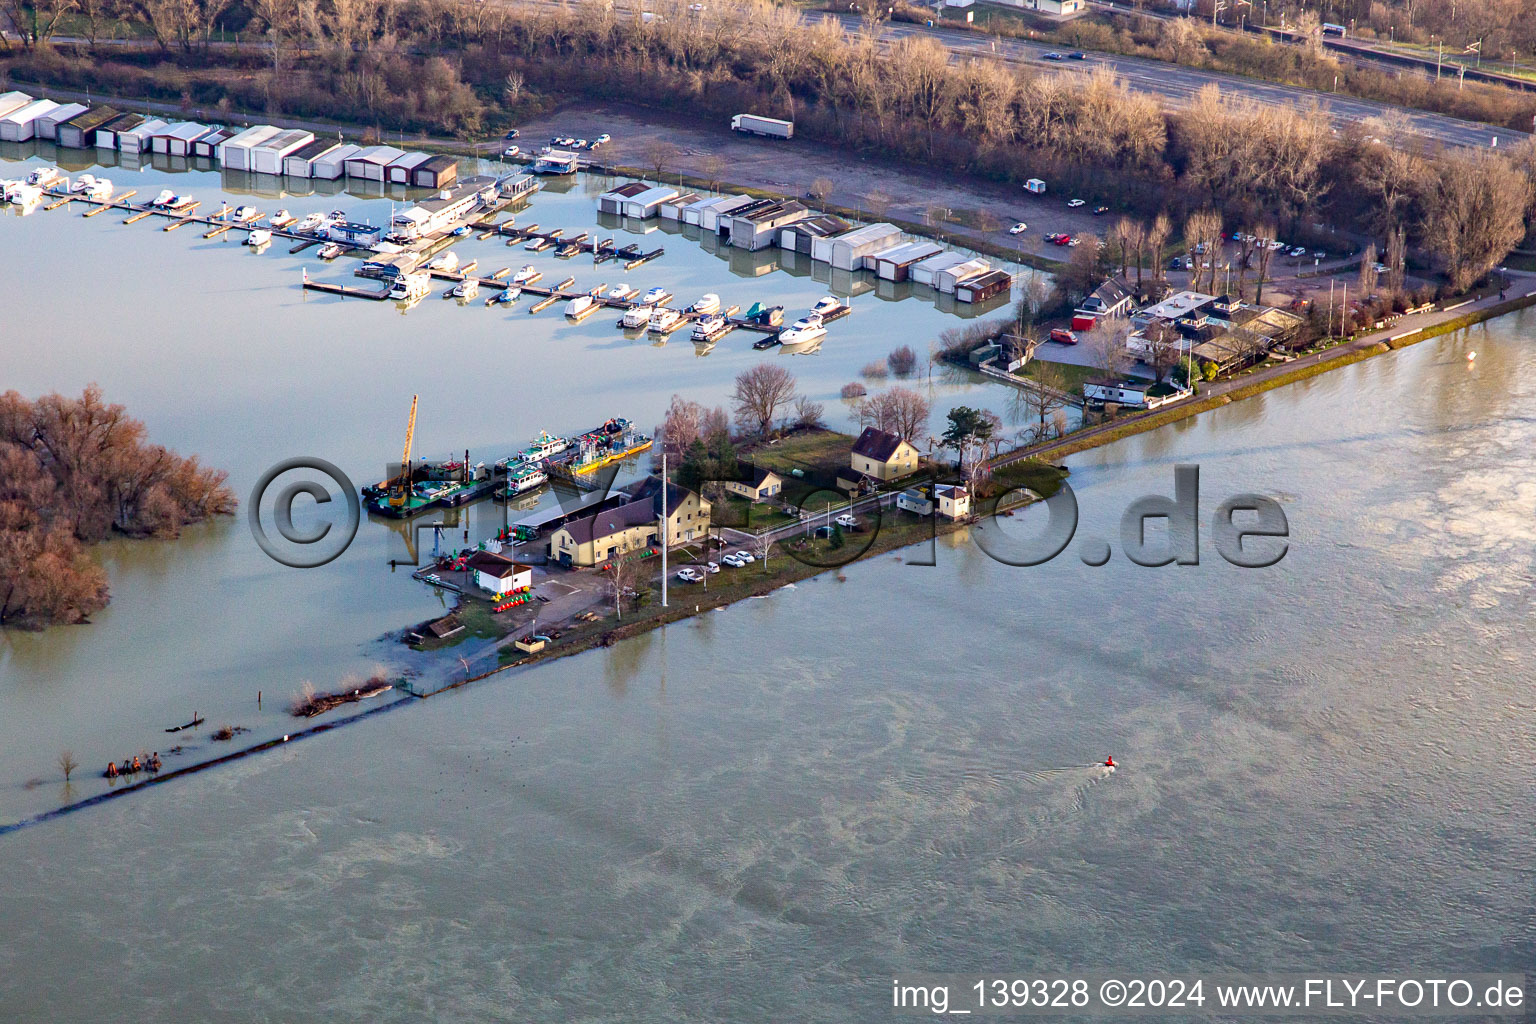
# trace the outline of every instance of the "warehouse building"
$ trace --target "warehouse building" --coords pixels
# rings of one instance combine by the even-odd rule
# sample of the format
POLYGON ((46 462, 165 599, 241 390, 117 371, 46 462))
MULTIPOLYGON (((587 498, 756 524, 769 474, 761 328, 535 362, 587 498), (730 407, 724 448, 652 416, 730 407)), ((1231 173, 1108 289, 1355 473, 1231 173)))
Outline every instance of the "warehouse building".
POLYGON ((248 168, 251 172, 276 176, 282 174, 286 157, 314 141, 314 133, 301 129, 292 129, 279 132, 259 143, 250 150, 250 163, 248 168))

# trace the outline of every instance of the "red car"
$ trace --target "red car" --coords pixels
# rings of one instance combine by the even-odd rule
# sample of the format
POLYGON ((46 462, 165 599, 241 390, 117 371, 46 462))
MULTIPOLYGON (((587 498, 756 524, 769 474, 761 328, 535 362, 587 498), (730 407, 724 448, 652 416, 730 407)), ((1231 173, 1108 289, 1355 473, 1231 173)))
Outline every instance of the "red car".
POLYGON ((1078 343, 1078 338, 1072 331, 1061 328, 1051 330, 1048 340, 1068 345, 1074 345, 1078 343))

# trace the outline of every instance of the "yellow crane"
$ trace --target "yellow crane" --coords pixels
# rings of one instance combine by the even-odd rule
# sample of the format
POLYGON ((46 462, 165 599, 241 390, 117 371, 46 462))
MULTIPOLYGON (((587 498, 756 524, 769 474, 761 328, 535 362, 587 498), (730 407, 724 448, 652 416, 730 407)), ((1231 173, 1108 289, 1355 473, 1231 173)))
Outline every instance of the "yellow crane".
POLYGON ((419 396, 413 394, 402 458, 402 472, 398 482, 398 486, 393 489, 389 499, 392 506, 399 507, 406 504, 411 490, 413 473, 411 459, 418 400, 419 396))

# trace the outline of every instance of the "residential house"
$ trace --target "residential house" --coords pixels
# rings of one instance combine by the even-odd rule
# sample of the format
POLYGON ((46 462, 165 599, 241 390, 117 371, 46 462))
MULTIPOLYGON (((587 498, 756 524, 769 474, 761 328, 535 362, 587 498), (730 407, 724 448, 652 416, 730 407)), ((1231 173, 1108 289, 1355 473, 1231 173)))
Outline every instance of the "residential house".
POLYGON ((1129 284, 1123 278, 1113 277, 1104 282, 1085 298, 1081 305, 1073 312, 1072 331, 1090 331, 1100 319, 1116 319, 1128 316, 1134 307, 1134 298, 1129 284))
POLYGON ((730 493, 744 497, 755 502, 764 501, 781 493, 783 482, 781 477, 773 471, 760 466, 743 464, 739 467, 744 479, 725 482, 725 489, 730 493))
POLYGON ((532 583, 532 570, 530 566, 516 562, 502 555, 485 551, 476 551, 466 562, 466 567, 477 586, 499 597, 531 589, 532 583))
POLYGON ((917 449, 899 436, 868 426, 851 448, 850 468, 856 472, 865 474, 883 482, 894 480, 917 471, 920 454, 917 449))
POLYGON ((707 536, 712 508, 702 497, 676 484, 668 483, 664 489, 659 478, 649 477, 621 491, 629 500, 612 508, 571 520, 554 531, 549 541, 549 556, 565 566, 602 566, 613 557, 647 549, 660 542, 663 503, 667 514, 666 538, 669 546, 689 543, 707 536))
POLYGON ((933 496, 937 500, 939 513, 949 519, 956 520, 969 516, 971 511, 971 497, 966 487, 954 484, 937 485, 933 490, 933 496))

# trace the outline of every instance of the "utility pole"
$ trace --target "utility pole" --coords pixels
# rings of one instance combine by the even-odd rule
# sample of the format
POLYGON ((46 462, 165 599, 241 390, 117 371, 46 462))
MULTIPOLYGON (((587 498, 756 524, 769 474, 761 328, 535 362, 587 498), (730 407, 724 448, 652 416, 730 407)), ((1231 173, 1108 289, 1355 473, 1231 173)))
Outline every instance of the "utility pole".
POLYGON ((666 449, 663 443, 662 460, 661 501, 661 516, 660 527, 662 562, 662 605, 664 609, 668 606, 668 546, 667 527, 668 523, 666 506, 668 483, 666 449))

